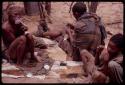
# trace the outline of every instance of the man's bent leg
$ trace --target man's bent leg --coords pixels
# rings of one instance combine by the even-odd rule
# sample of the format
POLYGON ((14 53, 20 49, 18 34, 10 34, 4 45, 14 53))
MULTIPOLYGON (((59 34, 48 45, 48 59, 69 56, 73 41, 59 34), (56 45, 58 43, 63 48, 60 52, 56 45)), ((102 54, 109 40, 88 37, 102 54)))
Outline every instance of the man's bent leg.
POLYGON ((106 83, 107 81, 107 76, 101 72, 96 70, 96 71, 93 72, 92 77, 92 83, 106 83))
POLYGON ((25 36, 21 36, 19 41, 20 41, 19 45, 17 47, 17 64, 19 65, 23 63, 24 58, 26 54, 25 53, 26 41, 26 37, 25 36))
POLYGON ((86 50, 84 49, 80 51, 80 56, 81 54, 82 61, 84 64, 83 69, 84 67, 85 75, 86 76, 88 76, 88 74, 92 74, 93 70, 95 70, 94 60, 95 62, 94 57, 94 56, 86 50))
POLYGON ((22 61, 21 59, 23 59, 24 52, 25 48, 26 40, 25 36, 21 36, 17 38, 16 38, 9 47, 8 52, 8 53, 10 57, 10 59, 18 60, 16 61, 19 63, 23 62, 22 61))
POLYGON ((27 43, 26 48, 30 53, 31 55, 31 60, 39 61, 34 54, 34 40, 32 35, 28 34, 29 35, 26 35, 27 40, 26 38, 27 43))

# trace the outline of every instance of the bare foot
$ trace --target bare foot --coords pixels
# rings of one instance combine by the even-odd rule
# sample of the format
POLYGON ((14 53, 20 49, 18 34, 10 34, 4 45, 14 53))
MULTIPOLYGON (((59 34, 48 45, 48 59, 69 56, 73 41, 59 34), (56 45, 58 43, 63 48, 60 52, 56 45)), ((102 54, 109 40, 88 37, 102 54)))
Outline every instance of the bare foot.
POLYGON ((88 77, 88 73, 84 72, 83 76, 88 77))

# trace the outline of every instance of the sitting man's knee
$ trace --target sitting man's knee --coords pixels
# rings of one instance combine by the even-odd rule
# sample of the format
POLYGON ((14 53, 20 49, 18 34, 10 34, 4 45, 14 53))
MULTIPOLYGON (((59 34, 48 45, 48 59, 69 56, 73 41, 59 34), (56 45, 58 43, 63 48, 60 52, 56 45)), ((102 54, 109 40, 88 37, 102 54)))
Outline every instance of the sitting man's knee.
POLYGON ((30 34, 29 34, 26 36, 30 39, 33 39, 33 36, 30 34))
POLYGON ((22 44, 26 43, 26 37, 24 36, 20 36, 19 38, 19 42, 22 44))
POLYGON ((85 55, 88 54, 88 51, 85 49, 81 50, 80 53, 81 55, 85 55))
POLYGON ((84 49, 80 51, 80 55, 83 56, 84 56, 88 57, 89 61, 94 61, 94 57, 90 52, 85 49, 84 49))
POLYGON ((107 78, 106 75, 99 71, 94 71, 92 74, 92 82, 95 83, 106 83, 107 78))

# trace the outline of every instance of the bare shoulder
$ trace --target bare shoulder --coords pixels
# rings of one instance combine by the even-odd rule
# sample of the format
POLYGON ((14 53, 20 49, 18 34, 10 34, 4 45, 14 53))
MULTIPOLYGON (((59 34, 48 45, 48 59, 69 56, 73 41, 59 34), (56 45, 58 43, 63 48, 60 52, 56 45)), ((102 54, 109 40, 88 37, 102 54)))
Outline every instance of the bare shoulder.
POLYGON ((10 28, 10 26, 8 22, 8 21, 2 24, 2 29, 5 30, 9 28, 10 28))
POLYGON ((6 23, 3 23, 2 28, 3 31, 7 31, 8 32, 12 30, 10 24, 8 22, 4 22, 6 23))

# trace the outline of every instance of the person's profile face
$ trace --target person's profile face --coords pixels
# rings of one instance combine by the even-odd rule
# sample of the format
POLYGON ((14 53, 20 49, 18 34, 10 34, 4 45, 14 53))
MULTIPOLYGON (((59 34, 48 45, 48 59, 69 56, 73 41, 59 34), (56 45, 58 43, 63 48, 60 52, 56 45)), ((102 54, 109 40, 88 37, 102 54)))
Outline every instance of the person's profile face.
POLYGON ((14 12, 10 14, 9 17, 10 21, 14 23, 15 23, 15 21, 20 19, 22 17, 20 13, 16 12, 14 12))
POLYGON ((116 44, 111 41, 109 41, 107 49, 110 54, 115 54, 119 52, 121 50, 115 45, 116 44))

